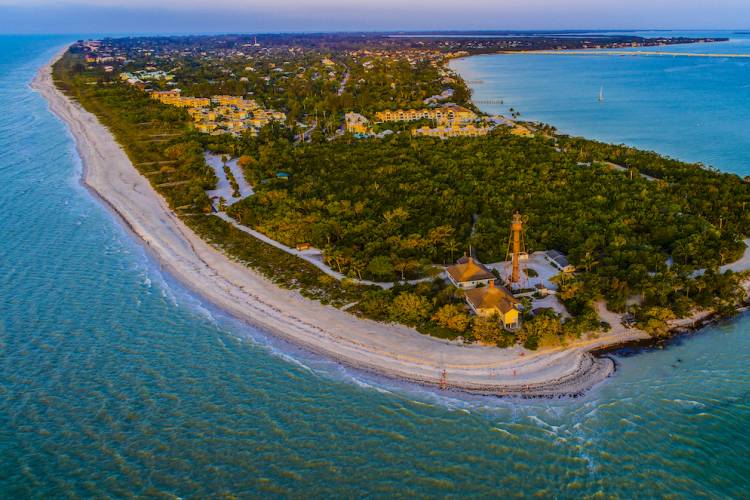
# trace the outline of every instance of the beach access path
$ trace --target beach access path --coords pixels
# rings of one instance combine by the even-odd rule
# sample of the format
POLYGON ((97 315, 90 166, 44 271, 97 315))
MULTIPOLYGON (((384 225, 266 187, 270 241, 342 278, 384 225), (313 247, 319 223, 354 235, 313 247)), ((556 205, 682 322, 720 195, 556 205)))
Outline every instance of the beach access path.
POLYGON ((427 336, 405 326, 361 319, 341 310, 304 298, 298 291, 280 288, 255 271, 235 261, 197 236, 173 212, 144 176, 140 175, 109 131, 90 113, 60 92, 52 81, 51 64, 40 69, 31 86, 48 101, 50 110, 68 126, 84 166, 83 181, 133 232, 165 270, 200 296, 234 316, 272 335, 350 367, 392 378, 427 385, 477 393, 514 396, 548 396, 580 394, 609 376, 615 368, 612 359, 593 357, 591 350, 643 338, 644 332, 631 331, 581 340, 567 347, 532 351, 518 347, 503 349, 475 344, 467 345, 427 336))
POLYGON ((350 278, 341 273, 334 270, 329 266, 324 263, 321 251, 315 248, 311 248, 306 250, 298 250, 285 245, 253 229, 241 224, 224 212, 217 212, 214 215, 231 224, 236 228, 250 235, 263 242, 306 261, 315 266, 326 274, 340 281, 346 279, 359 284, 369 286, 376 286, 384 289, 388 289, 399 283, 415 284, 430 281, 434 278, 424 278, 399 282, 378 282, 367 280, 362 280, 355 278, 350 278))

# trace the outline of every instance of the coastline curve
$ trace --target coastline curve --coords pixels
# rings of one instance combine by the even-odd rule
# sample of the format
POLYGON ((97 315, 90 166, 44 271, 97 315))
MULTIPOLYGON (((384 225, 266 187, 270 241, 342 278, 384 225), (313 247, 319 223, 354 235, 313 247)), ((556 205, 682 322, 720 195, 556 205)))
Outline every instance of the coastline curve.
POLYGON ((565 348, 530 351, 517 347, 506 349, 476 345, 463 345, 423 335, 406 326, 377 323, 304 298, 298 292, 280 288, 249 268, 231 259, 193 233, 169 208, 165 201, 136 169, 110 132, 89 112, 63 94, 54 84, 51 73, 52 65, 63 54, 64 49, 39 70, 30 86, 47 100, 49 108, 67 127, 73 137, 83 165, 82 183, 115 214, 144 244, 160 265, 190 290, 233 316, 302 348, 358 370, 422 385, 487 395, 533 397, 580 395, 614 373, 615 365, 611 358, 594 356, 591 351, 645 338, 645 333, 635 330, 612 332, 599 338, 579 341, 565 348))

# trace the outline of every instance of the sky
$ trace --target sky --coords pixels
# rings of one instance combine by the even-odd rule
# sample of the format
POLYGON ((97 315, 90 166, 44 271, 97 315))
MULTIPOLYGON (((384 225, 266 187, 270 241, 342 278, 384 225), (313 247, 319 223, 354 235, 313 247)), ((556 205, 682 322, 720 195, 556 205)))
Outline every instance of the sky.
POLYGON ((750 0, 374 0, 0 0, 0 34, 23 33, 214 33, 218 32, 253 33, 288 31, 457 30, 624 29, 750 29, 750 0))

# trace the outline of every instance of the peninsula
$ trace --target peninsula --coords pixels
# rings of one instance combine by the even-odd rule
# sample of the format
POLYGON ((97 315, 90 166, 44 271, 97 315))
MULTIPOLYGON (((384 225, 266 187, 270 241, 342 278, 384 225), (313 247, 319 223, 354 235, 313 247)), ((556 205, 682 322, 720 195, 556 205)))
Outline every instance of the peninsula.
MULTIPOLYGON (((731 314, 745 299, 747 204, 750 188, 747 180, 628 148, 559 135, 549 126, 519 121, 518 116, 485 116, 473 104, 466 83, 445 65, 448 59, 485 51, 478 40, 441 42, 384 36, 270 35, 252 36, 138 38, 79 41, 40 71, 33 84, 72 132, 84 165, 84 181, 146 244, 158 261, 184 284, 233 315, 300 346, 355 368, 421 384, 496 395, 543 396, 580 394, 613 372, 613 361, 590 354, 605 347, 662 335, 713 314, 731 314)), ((517 40, 519 49, 556 47, 549 39, 517 40)), ((608 48, 651 42, 615 39, 604 46, 608 48)), ((589 48, 585 41, 565 38, 566 48, 589 48)))

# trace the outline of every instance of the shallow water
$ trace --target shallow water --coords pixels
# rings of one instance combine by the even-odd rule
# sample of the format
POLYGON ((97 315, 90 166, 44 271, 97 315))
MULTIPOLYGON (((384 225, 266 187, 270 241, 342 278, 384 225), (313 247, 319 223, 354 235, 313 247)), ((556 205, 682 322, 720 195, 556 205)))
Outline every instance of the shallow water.
POLYGON ((66 128, 49 113, 43 100, 26 86, 36 70, 64 40, 56 37, 0 37, 0 205, 5 208, 0 228, 0 497, 110 496, 167 494, 202 497, 214 493, 275 496, 306 493, 321 496, 465 495, 536 494, 571 498, 602 492, 626 497, 677 495, 743 496, 750 471, 750 440, 745 429, 750 420, 750 317, 745 316, 686 338, 667 349, 619 358, 617 375, 577 400, 501 400, 440 394, 365 377, 291 348, 221 314, 165 276, 128 232, 79 184, 80 164, 66 128))
MULTIPOLYGON (((713 58, 532 55, 489 55, 451 61, 451 65, 469 81, 482 81, 471 85, 477 101, 503 100, 503 104, 481 105, 482 109, 491 113, 506 113, 510 107, 521 112, 521 119, 537 120, 552 124, 562 132, 653 150, 682 160, 698 162, 743 175, 750 175, 750 135, 747 130, 747 118, 750 114, 750 59, 713 58), (599 103, 598 96, 603 87, 605 100, 599 103)), ((638 50, 701 53, 733 53, 750 54, 750 36, 718 32, 704 35, 730 37, 730 42, 659 47, 638 50)), ((700 36, 705 34, 692 32, 685 36, 700 36)))

